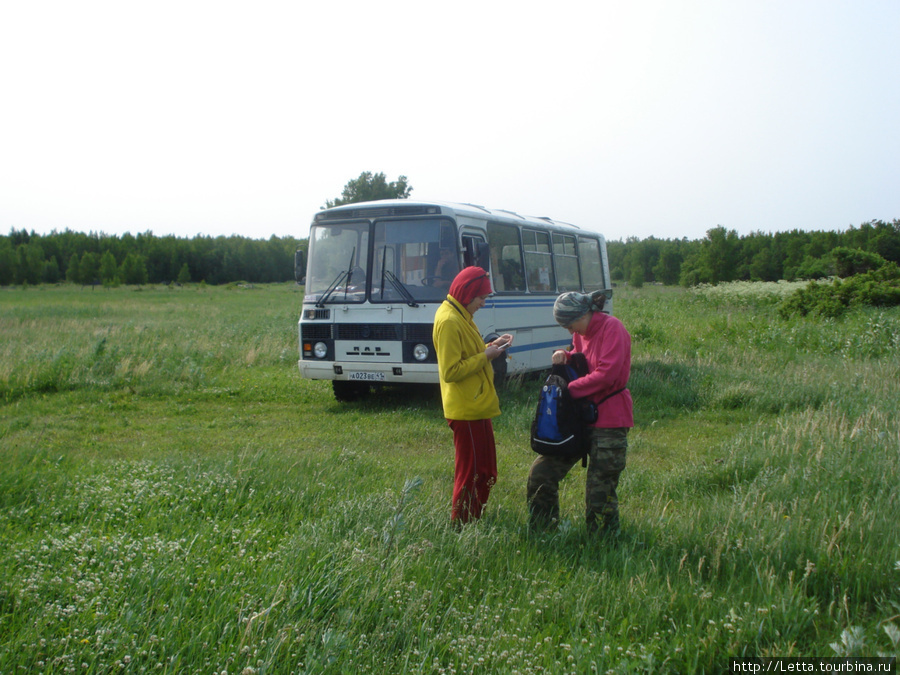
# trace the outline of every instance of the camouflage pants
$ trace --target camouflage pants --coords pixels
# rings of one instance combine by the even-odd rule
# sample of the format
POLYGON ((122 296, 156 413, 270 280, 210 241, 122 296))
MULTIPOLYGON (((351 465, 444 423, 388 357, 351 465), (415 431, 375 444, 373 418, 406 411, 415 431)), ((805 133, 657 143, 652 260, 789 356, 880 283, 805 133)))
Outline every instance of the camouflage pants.
MULTIPOLYGON (((586 524, 589 532, 616 532, 619 528, 618 497, 616 492, 621 472, 625 469, 627 445, 627 428, 602 429, 592 428, 589 441, 590 447, 586 483, 586 524)), ((531 526, 538 529, 555 528, 559 520, 559 483, 581 459, 569 460, 552 457, 538 456, 532 464, 527 483, 527 499, 531 526)))

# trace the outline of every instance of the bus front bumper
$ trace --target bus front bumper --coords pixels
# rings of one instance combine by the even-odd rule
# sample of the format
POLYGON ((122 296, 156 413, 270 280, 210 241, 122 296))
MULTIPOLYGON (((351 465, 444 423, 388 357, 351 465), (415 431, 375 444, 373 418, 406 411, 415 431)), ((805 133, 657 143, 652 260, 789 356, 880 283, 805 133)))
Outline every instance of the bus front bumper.
POLYGON ((314 380, 333 380, 366 382, 374 384, 401 384, 406 383, 413 384, 430 383, 437 384, 439 381, 436 364, 397 364, 372 366, 368 364, 352 362, 322 362, 300 359, 297 364, 303 378, 314 380))

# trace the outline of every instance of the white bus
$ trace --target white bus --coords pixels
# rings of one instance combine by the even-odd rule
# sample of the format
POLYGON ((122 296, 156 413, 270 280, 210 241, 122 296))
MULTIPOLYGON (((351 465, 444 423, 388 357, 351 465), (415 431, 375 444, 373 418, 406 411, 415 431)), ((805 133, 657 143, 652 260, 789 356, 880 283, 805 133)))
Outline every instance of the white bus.
MULTIPOLYGON (((490 271, 494 292, 475 319, 487 342, 505 332, 516 338, 505 359, 494 359, 495 377, 548 368, 552 351, 570 344, 570 334, 555 323, 551 310, 557 294, 571 290, 587 292, 604 289, 608 298, 604 311, 612 313, 612 294, 604 236, 545 218, 525 217, 509 211, 493 210, 474 205, 402 200, 384 200, 335 207, 316 213, 311 224, 305 279, 306 287, 299 327, 300 371, 305 378, 332 380, 335 397, 344 402, 366 395, 373 384, 432 383, 439 382, 432 332, 435 311, 447 295, 449 284, 462 266, 478 265, 490 271)), ((302 276, 302 262, 297 267, 298 282, 302 276)))

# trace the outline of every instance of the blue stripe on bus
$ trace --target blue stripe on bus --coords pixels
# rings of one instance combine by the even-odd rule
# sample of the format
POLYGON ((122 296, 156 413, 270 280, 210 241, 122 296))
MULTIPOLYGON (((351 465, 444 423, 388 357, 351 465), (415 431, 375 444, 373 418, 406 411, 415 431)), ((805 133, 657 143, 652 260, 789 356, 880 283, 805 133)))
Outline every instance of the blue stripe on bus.
POLYGON ((554 323, 554 324, 531 325, 523 326, 517 326, 514 328, 509 327, 503 328, 497 328, 497 331, 507 332, 512 331, 514 332, 539 330, 548 329, 556 329, 560 328, 559 325, 554 323))
MULTIPOLYGON (((497 310, 517 310, 527 308, 540 308, 548 310, 547 318, 552 320, 552 316, 549 312, 555 303, 556 295, 540 297, 528 296, 500 297, 495 296, 489 299, 487 306, 497 310)), ((563 349, 571 345, 571 341, 561 337, 558 341, 549 341, 519 345, 514 345, 509 348, 509 352, 513 354, 546 349, 563 349)), ((517 326, 515 330, 534 330, 552 328, 558 328, 558 324, 552 323, 529 326, 517 326)))
POLYGON ((519 305, 523 304, 552 306, 556 300, 556 296, 543 298, 528 297, 500 298, 494 296, 489 299, 490 303, 498 305, 519 305))
POLYGON ((533 343, 521 346, 513 346, 509 348, 509 352, 516 353, 550 348, 555 349, 563 349, 569 346, 572 343, 569 341, 564 341, 560 342, 551 342, 533 343))
POLYGON ((548 310, 552 309, 554 303, 544 303, 537 301, 510 303, 499 303, 493 302, 486 306, 488 306, 497 309, 516 309, 534 307, 544 308, 548 310))

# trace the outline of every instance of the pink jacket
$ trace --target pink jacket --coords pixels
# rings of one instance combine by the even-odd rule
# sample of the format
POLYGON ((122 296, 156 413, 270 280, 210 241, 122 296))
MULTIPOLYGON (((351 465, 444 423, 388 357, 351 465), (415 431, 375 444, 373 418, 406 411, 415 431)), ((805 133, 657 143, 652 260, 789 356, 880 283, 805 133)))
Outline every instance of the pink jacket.
POLYGON ((626 388, 630 374, 631 356, 631 338, 621 321, 602 312, 594 312, 585 335, 573 334, 574 351, 584 353, 590 369, 589 374, 570 383, 569 390, 574 398, 589 398, 597 403, 619 389, 625 390, 598 404, 598 419, 592 426, 602 428, 633 428, 633 405, 630 393, 626 388))

